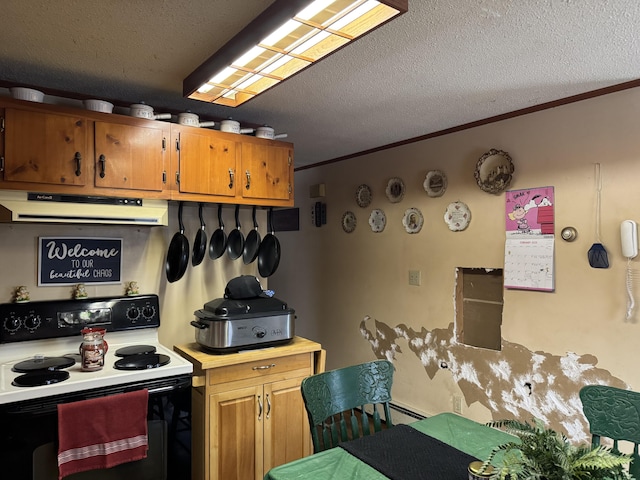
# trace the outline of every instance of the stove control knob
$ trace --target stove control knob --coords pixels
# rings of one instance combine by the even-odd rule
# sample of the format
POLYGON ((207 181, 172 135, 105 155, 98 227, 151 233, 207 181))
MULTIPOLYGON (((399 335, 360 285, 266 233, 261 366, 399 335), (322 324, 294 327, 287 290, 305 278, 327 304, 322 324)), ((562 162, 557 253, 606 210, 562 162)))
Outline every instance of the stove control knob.
POLYGON ((142 310, 142 314, 145 319, 150 319, 154 317, 155 315, 155 309, 154 307, 150 305, 145 305, 142 310))
POLYGON ((25 320, 25 325, 29 330, 33 330, 39 327, 41 323, 41 320, 39 315, 30 314, 25 320))
POLYGON ((139 318, 140 314, 140 312, 138 308, 136 307, 132 307, 128 309, 126 314, 128 319, 133 320, 135 320, 139 318))
POLYGON ((14 332, 20 327, 21 323, 21 322, 20 318, 15 317, 11 316, 13 317, 6 318, 4 324, 5 329, 10 332, 14 332))

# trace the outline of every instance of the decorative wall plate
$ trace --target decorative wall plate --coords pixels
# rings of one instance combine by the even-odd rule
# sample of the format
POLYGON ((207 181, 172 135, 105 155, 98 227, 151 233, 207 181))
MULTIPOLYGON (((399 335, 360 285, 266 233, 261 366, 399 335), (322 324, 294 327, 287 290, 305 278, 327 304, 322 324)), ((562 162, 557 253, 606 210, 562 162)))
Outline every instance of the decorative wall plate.
POLYGON ((429 197, 439 197, 443 195, 447 187, 448 183, 447 178, 443 172, 438 170, 432 170, 427 173, 423 186, 429 197))
POLYGON ((512 160, 509 154, 501 150, 491 149, 488 152, 481 156, 477 163, 474 174, 477 184, 483 191, 493 194, 499 194, 508 188, 511 182, 513 174, 515 170, 512 160))
POLYGON ((391 203, 397 203, 401 201, 404 196, 405 190, 405 184, 399 177, 395 177, 390 179, 387 185, 385 193, 391 203))
POLYGON ((356 201, 359 207, 365 208, 369 206, 371 202, 372 198, 372 193, 370 188, 367 184, 363 184, 358 187, 356 194, 356 201))
POLYGON ((354 213, 350 211, 346 211, 342 217, 342 226, 343 230, 347 233, 351 233, 355 230, 357 223, 356 217, 354 213))
POLYGON ((386 225, 386 218, 385 214, 382 210, 378 209, 374 209, 371 213, 369 219, 369 223, 373 232, 378 233, 383 231, 386 225))
POLYGON ((404 216, 402 220, 403 225, 406 231, 411 234, 418 233, 421 229, 423 225, 424 221, 423 215, 419 209, 415 208, 410 208, 405 211, 404 216))
POLYGON ((466 229, 471 219, 471 213, 467 205, 459 201, 449 203, 444 216, 444 220, 452 231, 461 231, 466 229))

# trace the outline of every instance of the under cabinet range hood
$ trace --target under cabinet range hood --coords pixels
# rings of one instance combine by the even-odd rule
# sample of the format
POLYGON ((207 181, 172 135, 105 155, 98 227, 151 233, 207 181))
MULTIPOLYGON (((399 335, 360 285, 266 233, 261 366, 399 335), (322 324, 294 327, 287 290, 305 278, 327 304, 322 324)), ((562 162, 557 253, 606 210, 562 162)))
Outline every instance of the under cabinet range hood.
POLYGON ((164 200, 133 198, 122 198, 57 194, 33 193, 22 191, 12 191, 2 190, 0 194, 0 222, 5 223, 15 222, 36 223, 71 223, 94 224, 146 225, 151 226, 168 225, 168 202, 164 200))

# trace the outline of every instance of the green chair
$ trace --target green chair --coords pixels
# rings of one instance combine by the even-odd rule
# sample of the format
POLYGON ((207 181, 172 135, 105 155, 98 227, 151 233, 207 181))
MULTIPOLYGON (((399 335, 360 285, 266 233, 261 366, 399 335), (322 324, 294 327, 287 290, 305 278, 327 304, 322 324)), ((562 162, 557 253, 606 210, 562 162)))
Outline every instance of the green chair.
POLYGON ((391 400, 391 391, 394 368, 392 363, 386 360, 378 360, 317 374, 302 380, 301 389, 309 420, 315 453, 334 447, 343 442, 380 431, 384 427, 379 410, 383 410, 386 427, 392 426, 389 404, 391 400))
POLYGON ((583 406, 583 412, 589 423, 592 436, 592 445, 599 446, 601 437, 606 437, 613 440, 613 450, 618 451, 618 441, 631 441, 634 445, 633 457, 629 471, 634 478, 640 479, 640 459, 638 449, 640 441, 640 393, 603 385, 589 385, 582 388, 579 393, 583 406))

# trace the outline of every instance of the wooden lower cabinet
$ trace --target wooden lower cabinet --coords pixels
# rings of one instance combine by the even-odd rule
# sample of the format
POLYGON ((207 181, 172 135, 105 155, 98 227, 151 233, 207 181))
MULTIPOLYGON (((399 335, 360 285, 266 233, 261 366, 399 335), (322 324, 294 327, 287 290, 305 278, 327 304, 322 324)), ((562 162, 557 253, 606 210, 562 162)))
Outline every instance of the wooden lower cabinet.
POLYGON ((209 431, 210 453, 210 474, 208 478, 229 479, 233 478, 242 479, 255 479, 262 472, 263 448, 263 432, 264 414, 257 415, 258 404, 264 396, 262 386, 257 386, 210 395, 210 418, 209 431))
POLYGON ((300 385, 303 377, 213 394, 210 398, 210 426, 209 439, 211 447, 210 467, 212 479, 262 479, 269 469, 311 454, 308 442, 308 426, 305 410, 300 393, 300 385))
POLYGON ((312 449, 307 416, 300 390, 300 384, 305 377, 324 370, 324 352, 319 344, 298 337, 289 345, 263 350, 226 355, 212 355, 201 352, 195 344, 173 347, 176 351, 192 361, 195 373, 192 400, 192 480, 261 480, 271 468, 312 454, 312 449))

